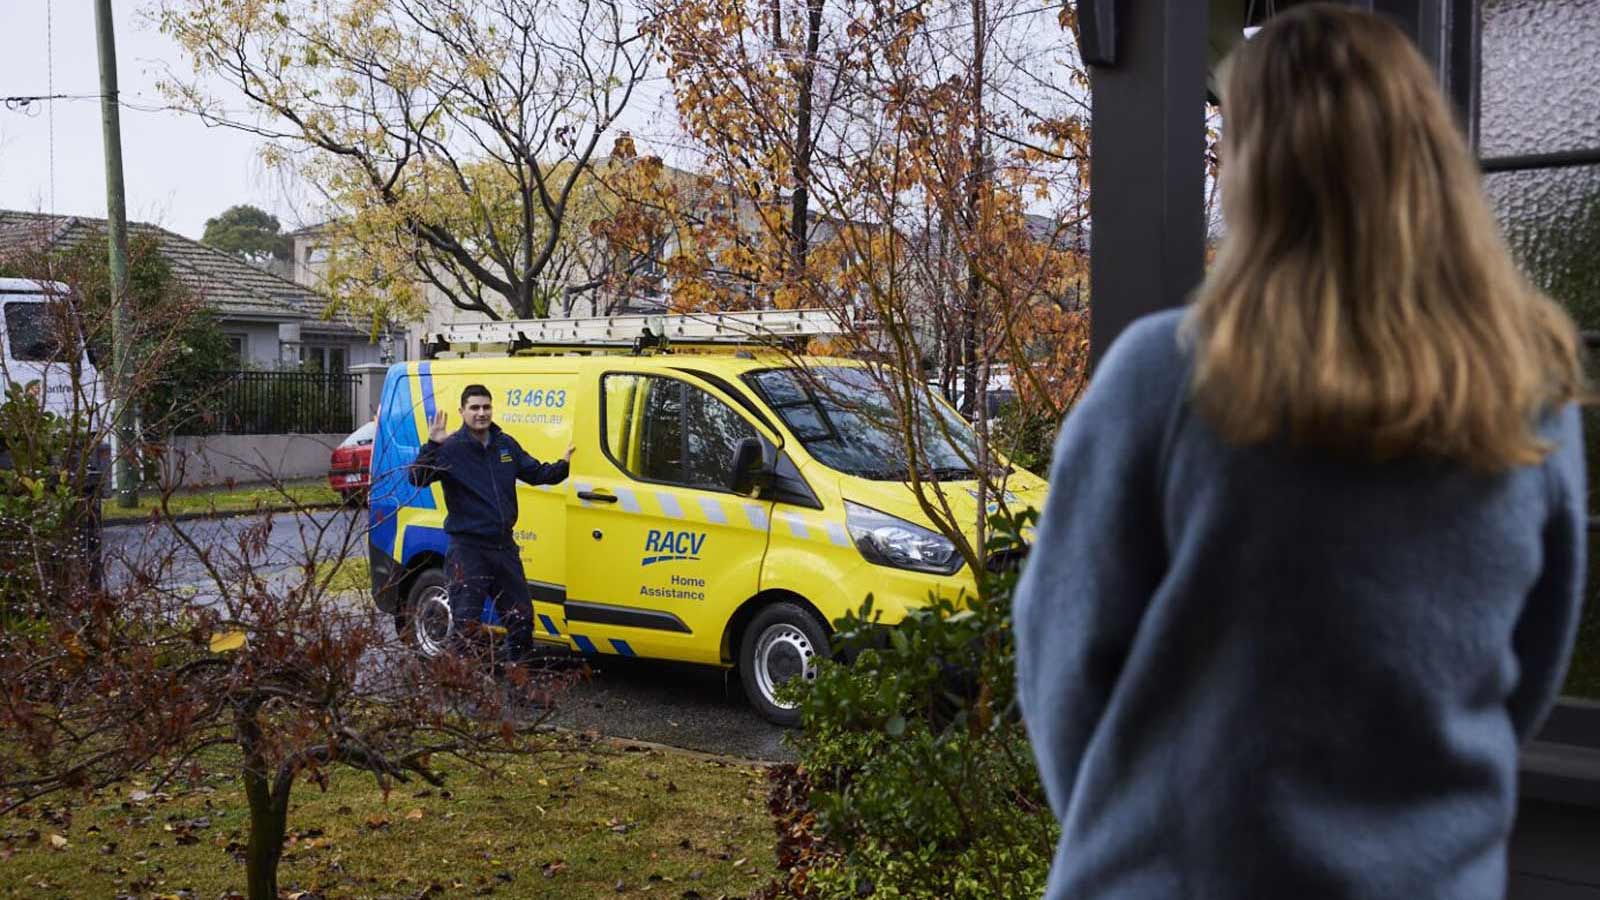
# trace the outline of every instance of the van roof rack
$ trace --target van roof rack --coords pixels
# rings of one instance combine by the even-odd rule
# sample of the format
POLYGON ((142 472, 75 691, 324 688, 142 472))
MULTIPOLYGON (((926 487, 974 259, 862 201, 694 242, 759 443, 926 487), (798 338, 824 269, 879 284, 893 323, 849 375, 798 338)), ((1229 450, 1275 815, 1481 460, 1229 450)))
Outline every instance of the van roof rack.
POLYGON ((493 322, 447 324, 442 331, 428 335, 427 354, 431 359, 445 352, 468 353, 481 351, 482 345, 503 345, 506 353, 593 352, 599 350, 628 350, 635 354, 678 346, 742 348, 757 346, 800 348, 812 337, 846 335, 832 311, 817 309, 797 309, 739 312, 660 315, 638 314, 589 317, 509 320, 493 322))

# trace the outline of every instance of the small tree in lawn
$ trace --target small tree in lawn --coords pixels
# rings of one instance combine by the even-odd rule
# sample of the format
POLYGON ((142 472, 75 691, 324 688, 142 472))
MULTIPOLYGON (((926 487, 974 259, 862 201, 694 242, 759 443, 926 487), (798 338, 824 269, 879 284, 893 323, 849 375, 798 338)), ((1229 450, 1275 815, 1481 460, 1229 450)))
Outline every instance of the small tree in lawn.
MULTIPOLYGON (((290 542, 273 537, 273 518, 255 521, 220 543, 167 514, 187 460, 172 454, 163 458, 157 506, 142 543, 106 556, 102 584, 83 577, 88 565, 67 566, 63 574, 29 563, 62 555, 51 534, 13 530, 28 545, 4 556, 35 575, 30 592, 11 592, 16 580, 7 572, 0 637, 0 816, 55 793, 92 791, 144 774, 164 785, 224 759, 241 776, 250 817, 245 876, 251 898, 274 898, 292 791, 306 781, 325 784, 329 768, 342 765, 369 772, 383 791, 412 779, 440 783, 436 760, 453 754, 486 765, 501 754, 531 752, 530 734, 544 719, 513 719, 519 704, 557 691, 572 675, 503 665, 497 681, 484 651, 423 660, 404 645, 370 600, 333 590, 337 564, 363 550, 365 527, 349 514, 289 516, 290 542)), ((66 482, 81 468, 76 457, 56 449, 94 443, 93 435, 60 436, 68 424, 20 401, 3 406, 9 448, 26 454, 33 477, 25 483, 0 480, 0 488, 66 482)), ((182 344, 182 322, 166 322, 167 332, 139 335, 148 355, 133 377, 136 389, 145 388, 182 344)), ((54 508, 55 495, 8 497, 0 508, 34 522, 54 508)))
POLYGON ((363 539, 362 530, 340 515, 321 519, 298 515, 297 565, 287 574, 267 565, 272 519, 252 523, 224 544, 203 545, 184 525, 162 515, 154 542, 109 562, 112 586, 103 592, 82 588, 56 598, 51 613, 0 635, 0 725, 10 737, 0 748, 0 815, 54 792, 101 789, 137 774, 153 774, 158 788, 180 777, 198 778, 222 748, 242 780, 250 818, 245 874, 250 898, 277 898, 277 871, 294 787, 307 781, 325 786, 329 769, 342 765, 370 773, 381 790, 415 779, 442 784, 436 761, 451 755, 486 764, 497 755, 531 752, 530 736, 545 717, 513 719, 520 704, 556 690, 569 675, 504 665, 499 686, 483 657, 466 653, 425 661, 400 642, 392 626, 368 600, 331 591, 334 568, 363 539))

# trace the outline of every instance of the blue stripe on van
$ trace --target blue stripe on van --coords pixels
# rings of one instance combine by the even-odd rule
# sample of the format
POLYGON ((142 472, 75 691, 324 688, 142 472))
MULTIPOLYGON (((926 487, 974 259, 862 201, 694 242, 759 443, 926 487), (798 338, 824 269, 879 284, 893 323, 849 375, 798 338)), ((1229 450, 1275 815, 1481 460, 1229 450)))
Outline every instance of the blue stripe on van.
POLYGON ((412 524, 405 528, 401 562, 408 563, 420 552, 433 552, 442 556, 446 554, 448 546, 448 537, 441 527, 412 524))
POLYGON ((619 654, 626 656, 635 656, 637 655, 625 640, 617 639, 610 639, 610 642, 619 654))
POLYGON ((585 636, 574 634, 571 637, 577 645, 580 651, 586 654, 598 654, 598 649, 590 639, 585 636))
POLYGON ((552 619, 547 615, 540 614, 539 618, 549 635, 559 637, 560 633, 552 619))
POLYGON ((421 438, 415 422, 415 401, 407 364, 401 363, 391 367, 387 373, 380 407, 377 433, 374 438, 371 488, 369 494, 369 541, 386 555, 394 553, 397 528, 397 511, 403 507, 435 509, 432 490, 413 487, 407 477, 407 470, 420 448, 421 438))
POLYGON ((431 363, 425 361, 419 363, 418 369, 420 378, 420 385, 426 419, 430 424, 436 413, 436 405, 433 381, 431 374, 431 363))

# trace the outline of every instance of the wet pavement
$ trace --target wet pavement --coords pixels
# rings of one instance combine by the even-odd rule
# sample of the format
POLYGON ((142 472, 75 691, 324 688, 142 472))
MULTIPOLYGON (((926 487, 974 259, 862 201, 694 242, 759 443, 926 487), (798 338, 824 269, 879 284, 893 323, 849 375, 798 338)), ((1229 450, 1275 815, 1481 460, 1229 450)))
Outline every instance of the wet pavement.
POLYGON ((641 660, 602 657, 592 661, 592 675, 557 700, 552 725, 579 730, 592 729, 611 736, 646 741, 705 752, 765 761, 793 761, 794 755, 782 738, 788 731, 759 717, 748 704, 736 674, 711 668, 641 660))
POLYGON ((103 531, 102 550, 108 584, 114 588, 124 582, 132 570, 150 570, 167 563, 170 567, 162 580, 171 584, 192 585, 203 590, 210 577, 200 557, 173 530, 181 530, 199 548, 211 554, 214 562, 225 564, 248 554, 251 564, 264 573, 337 558, 342 554, 365 558, 365 512, 352 510, 317 510, 299 514, 249 515, 153 524, 147 519, 109 523, 103 531))

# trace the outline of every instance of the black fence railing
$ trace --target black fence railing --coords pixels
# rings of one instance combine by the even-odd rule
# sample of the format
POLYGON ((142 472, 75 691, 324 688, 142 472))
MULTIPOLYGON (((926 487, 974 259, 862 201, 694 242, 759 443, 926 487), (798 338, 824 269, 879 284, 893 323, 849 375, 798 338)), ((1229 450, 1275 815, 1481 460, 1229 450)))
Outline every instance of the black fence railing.
POLYGON ((194 401, 194 407, 175 431, 183 435, 226 434, 283 434, 344 433, 353 429, 353 415, 360 378, 352 374, 294 371, 234 371, 216 373, 216 378, 194 401))

